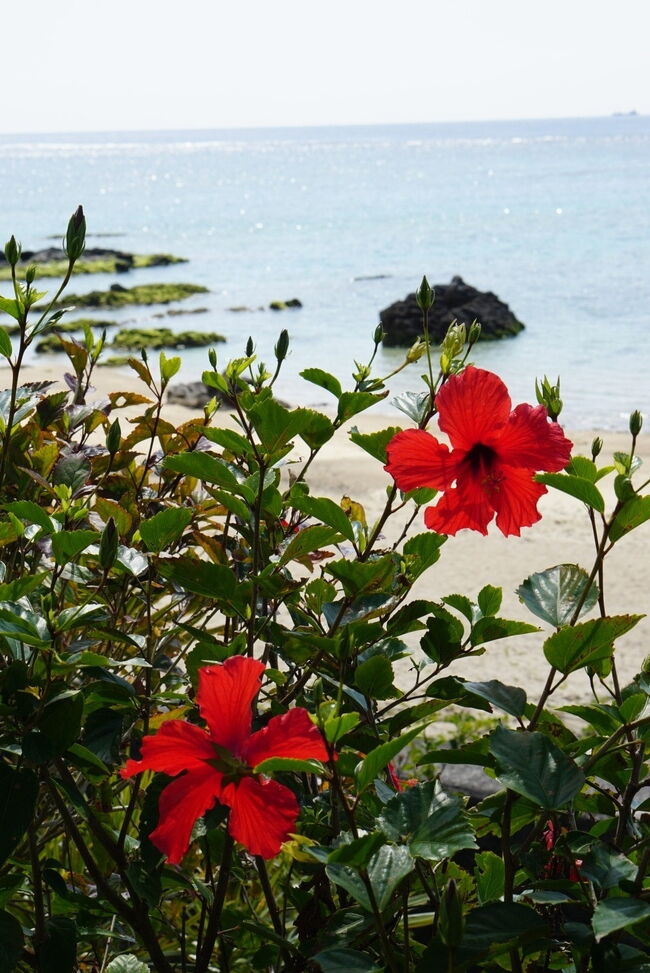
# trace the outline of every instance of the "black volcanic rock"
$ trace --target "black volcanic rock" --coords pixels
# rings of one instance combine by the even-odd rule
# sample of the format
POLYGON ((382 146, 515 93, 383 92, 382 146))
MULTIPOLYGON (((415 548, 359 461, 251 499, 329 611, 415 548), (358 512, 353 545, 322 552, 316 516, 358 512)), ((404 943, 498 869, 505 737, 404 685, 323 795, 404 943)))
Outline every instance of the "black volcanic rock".
MULTIPOLYGON (((469 327, 475 319, 482 325, 481 340, 492 340, 515 335, 524 328, 524 324, 517 319, 507 304, 503 302, 492 292, 481 292, 464 282, 460 276, 455 276, 448 285, 435 285, 435 302, 429 313, 429 330, 431 341, 440 344, 452 322, 464 323, 469 327)), ((398 301, 380 312, 380 321, 384 332, 383 343, 387 346, 410 346, 422 333, 422 313, 417 305, 415 293, 411 293, 402 301, 398 301)))

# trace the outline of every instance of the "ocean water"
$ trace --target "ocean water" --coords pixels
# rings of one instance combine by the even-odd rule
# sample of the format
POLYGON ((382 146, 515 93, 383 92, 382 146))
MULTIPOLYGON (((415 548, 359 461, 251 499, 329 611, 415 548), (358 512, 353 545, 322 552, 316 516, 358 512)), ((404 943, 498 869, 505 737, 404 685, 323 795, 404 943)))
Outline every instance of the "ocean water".
MULTIPOLYGON (((0 236, 4 242, 13 232, 29 250, 52 244, 51 235, 62 235, 71 212, 82 202, 87 215, 90 246, 110 246, 136 252, 172 252, 190 259, 188 264, 138 271, 116 278, 124 285, 160 280, 196 282, 211 289, 178 307, 207 307, 207 313, 155 319, 161 308, 127 308, 109 315, 123 322, 220 331, 228 340, 217 348, 220 362, 242 353, 250 334, 262 359, 272 364, 272 347, 282 326, 291 332, 291 353, 277 387, 280 396, 294 403, 319 405, 328 393, 299 379, 299 371, 313 364, 334 372, 351 386, 354 361, 367 361, 380 309, 412 292, 425 272, 431 283, 446 283, 457 273, 477 288, 495 291, 527 326, 513 339, 477 346, 472 360, 504 377, 515 401, 534 401, 534 377, 561 377, 567 427, 626 428, 629 412, 637 407, 650 416, 650 116, 583 119, 328 128, 0 136, 0 236), (302 310, 231 312, 229 306, 261 307, 294 296, 303 302, 302 310)), ((208 360, 203 349, 183 352, 182 379, 198 378, 208 360)), ((421 361, 391 380, 394 393, 420 388, 421 361)), ((398 349, 381 349, 376 360, 376 375, 391 372, 404 357, 398 349)), ((76 278, 72 292, 109 287, 115 277, 96 275, 76 278)))

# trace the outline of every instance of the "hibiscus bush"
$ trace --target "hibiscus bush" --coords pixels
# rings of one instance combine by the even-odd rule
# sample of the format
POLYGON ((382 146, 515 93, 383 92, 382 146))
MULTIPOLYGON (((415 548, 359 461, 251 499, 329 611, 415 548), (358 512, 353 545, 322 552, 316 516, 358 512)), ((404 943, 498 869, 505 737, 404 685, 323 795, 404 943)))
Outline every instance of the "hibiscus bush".
POLYGON ((427 314, 434 297, 425 279, 418 291, 424 335, 403 361, 426 363, 421 389, 396 399, 404 424, 368 434, 346 424, 351 418, 388 399, 387 379, 374 371, 379 331, 368 364, 358 364, 348 385, 315 366, 301 375, 332 396, 328 412, 286 406, 274 394, 290 341, 282 332, 271 369, 258 360, 250 340, 244 355, 220 367, 213 351, 203 379, 216 395, 203 412, 177 427, 165 419, 164 398, 179 358, 131 359, 143 393, 114 392, 100 401, 91 386, 104 338, 59 339, 70 363, 65 389, 23 381, 23 357, 36 337, 53 331, 64 310, 61 297, 84 243, 85 219, 79 208, 65 234, 70 271, 53 297, 34 290, 35 269, 20 270, 20 248, 12 237, 5 249, 14 289, 0 304, 13 333, 0 329, 9 388, 0 393, 0 971, 124 973, 277 970, 345 973, 504 970, 650 970, 649 832, 647 802, 648 673, 623 684, 617 674, 615 644, 642 617, 605 611, 608 552, 650 516, 650 500, 635 452, 641 416, 631 415, 629 450, 602 461, 597 439, 589 456, 576 456, 559 423, 559 386, 542 379, 535 404, 515 406, 498 376, 469 364, 479 328, 453 325, 439 350, 428 345, 427 314), (444 569, 445 544, 461 529, 517 535, 540 519, 536 502, 549 487, 571 496, 595 544, 592 564, 559 563, 521 580, 519 619, 502 618, 497 562, 494 584, 434 600, 422 596, 427 571, 444 569), (340 434, 385 468, 386 500, 379 516, 367 517, 365 497, 319 496, 313 461, 340 434), (472 681, 455 674, 454 663, 534 632, 549 675, 540 698, 499 680, 472 681), (460 747, 441 746, 434 728, 450 709, 482 717, 460 747), (450 763, 483 769, 487 798, 441 784, 441 770, 450 763), (552 697, 559 686, 587 671, 593 698, 557 708, 552 697), (616 501, 608 510, 599 483, 613 477, 616 501))

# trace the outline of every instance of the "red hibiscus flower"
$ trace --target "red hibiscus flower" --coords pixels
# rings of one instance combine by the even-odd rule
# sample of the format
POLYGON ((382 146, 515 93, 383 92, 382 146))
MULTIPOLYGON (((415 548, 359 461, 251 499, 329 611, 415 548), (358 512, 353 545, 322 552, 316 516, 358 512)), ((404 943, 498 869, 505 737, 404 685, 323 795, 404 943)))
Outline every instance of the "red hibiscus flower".
POLYGON ((450 439, 452 450, 424 430, 414 429, 398 433, 389 443, 387 449, 388 463, 385 468, 404 492, 423 487, 444 491, 440 501, 425 510, 425 525, 441 534, 453 535, 464 527, 487 534, 487 527, 496 513, 496 524, 505 536, 519 535, 521 527, 530 526, 541 518, 536 504, 547 488, 533 480, 534 471, 558 472, 569 462, 572 445, 557 424, 549 422, 545 407, 520 404, 511 411, 511 399, 503 382, 493 373, 470 366, 458 375, 451 376, 436 395, 439 427, 450 439))
POLYGON ((268 859, 277 855, 283 842, 294 829, 299 810, 297 798, 286 786, 252 773, 254 767, 270 757, 328 760, 329 756, 321 734, 304 708, 297 707, 280 716, 273 717, 263 729, 251 734, 252 715, 251 705, 261 686, 262 662, 236 655, 220 665, 206 666, 199 671, 198 708, 209 730, 180 720, 168 720, 156 734, 143 738, 140 760, 128 760, 120 775, 127 778, 148 769, 177 777, 161 793, 159 804, 159 823, 149 838, 171 863, 178 864, 187 850, 194 824, 217 800, 230 808, 228 830, 250 853, 268 859))

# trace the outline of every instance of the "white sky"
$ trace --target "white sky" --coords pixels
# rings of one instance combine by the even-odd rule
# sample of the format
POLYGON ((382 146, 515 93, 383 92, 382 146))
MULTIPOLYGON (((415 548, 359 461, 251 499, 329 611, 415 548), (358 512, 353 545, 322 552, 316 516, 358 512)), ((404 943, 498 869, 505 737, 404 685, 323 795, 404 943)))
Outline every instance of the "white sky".
POLYGON ((2 14, 2 91, 0 133, 406 122, 599 115, 632 109, 650 113, 650 0, 328 0, 102 0, 34 0, 21 4, 4 0, 2 14))

